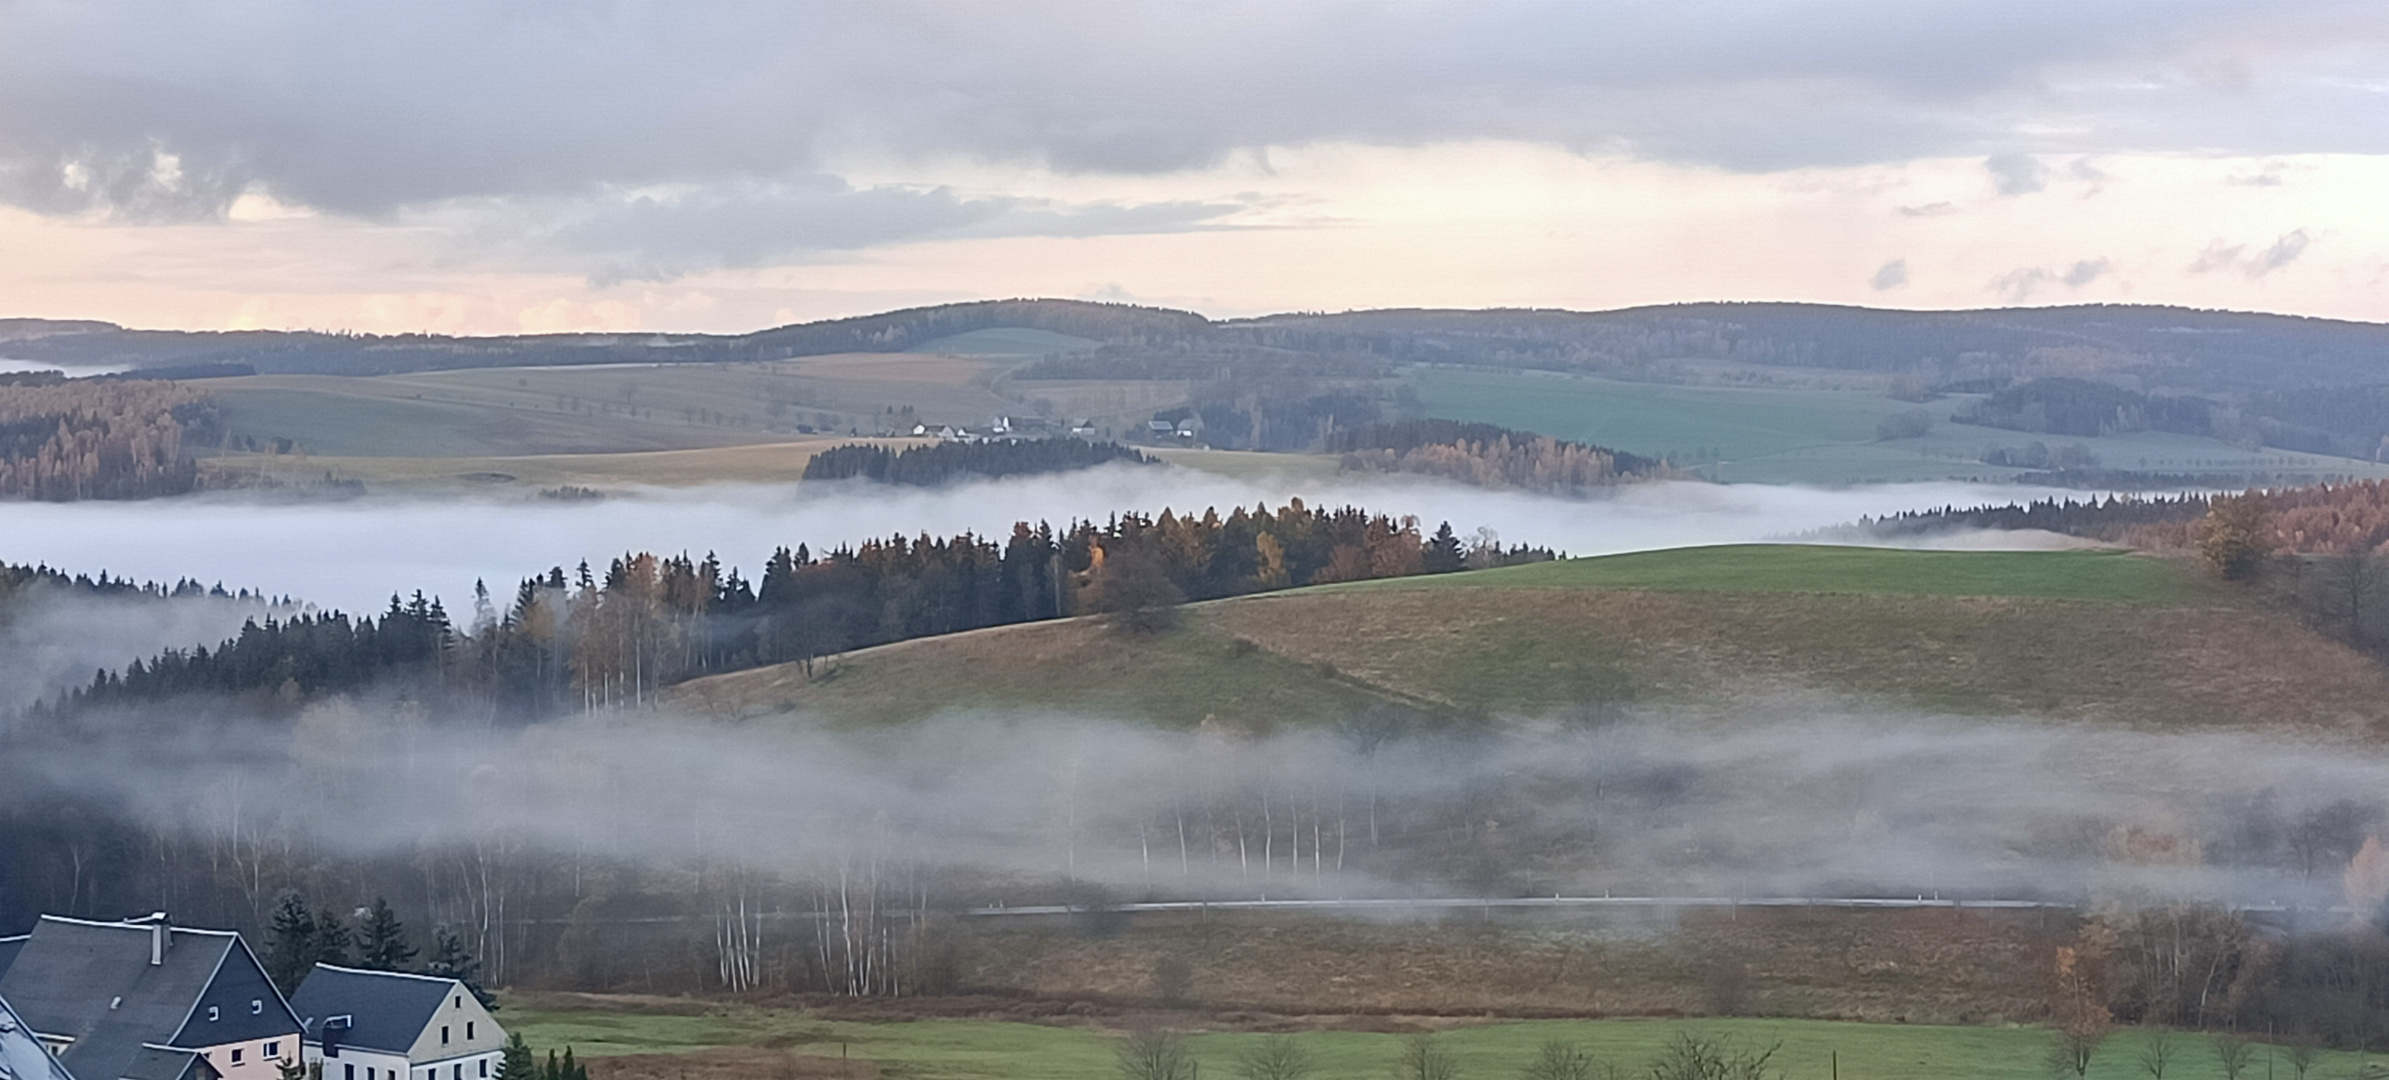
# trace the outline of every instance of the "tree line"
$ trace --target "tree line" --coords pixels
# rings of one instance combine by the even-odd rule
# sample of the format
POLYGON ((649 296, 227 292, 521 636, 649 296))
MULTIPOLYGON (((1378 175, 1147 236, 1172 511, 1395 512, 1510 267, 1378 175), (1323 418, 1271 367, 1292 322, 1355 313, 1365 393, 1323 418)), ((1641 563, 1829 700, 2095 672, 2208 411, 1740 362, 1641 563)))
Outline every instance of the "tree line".
POLYGON ((1511 487, 1550 492, 1572 492, 1663 475, 1667 470, 1659 460, 1612 449, 1487 424, 1438 419, 1413 419, 1372 425, 1336 433, 1328 441, 1329 451, 1342 454, 1342 469, 1355 472, 1393 472, 1435 476, 1483 487, 1511 487))
POLYGON ((208 420, 204 394, 171 382, 107 379, 63 380, 50 372, 0 383, 0 497, 54 501, 139 498, 187 493, 198 485, 197 466, 186 444, 193 427, 208 420))
POLYGON ((1329 509, 1292 501, 1283 507, 1117 515, 1105 522, 1019 523, 1002 542, 968 532, 947 538, 897 536, 816 553, 804 546, 775 550, 755 583, 715 559, 633 553, 611 560, 601 577, 587 564, 523 580, 502 610, 484 588, 461 624, 435 597, 394 598, 378 617, 321 612, 249 620, 239 635, 213 648, 174 649, 95 678, 48 709, 67 712, 199 695, 235 699, 268 711, 388 681, 426 692, 467 696, 523 717, 648 702, 660 688, 693 676, 789 661, 805 663, 858 648, 987 627, 1107 612, 1138 628, 1155 629, 1175 604, 1306 585, 1445 572, 1552 559, 1550 549, 1501 544, 1487 533, 1465 540, 1447 524, 1424 536, 1416 522, 1352 507, 1329 509))
POLYGON ((817 454, 808 461, 801 477, 802 481, 856 479, 907 486, 936 486, 966 477, 996 478, 1072 471, 1118 462, 1147 465, 1155 461, 1141 452, 1113 442, 1089 442, 1071 437, 962 443, 945 442, 896 450, 868 444, 841 445, 817 454))

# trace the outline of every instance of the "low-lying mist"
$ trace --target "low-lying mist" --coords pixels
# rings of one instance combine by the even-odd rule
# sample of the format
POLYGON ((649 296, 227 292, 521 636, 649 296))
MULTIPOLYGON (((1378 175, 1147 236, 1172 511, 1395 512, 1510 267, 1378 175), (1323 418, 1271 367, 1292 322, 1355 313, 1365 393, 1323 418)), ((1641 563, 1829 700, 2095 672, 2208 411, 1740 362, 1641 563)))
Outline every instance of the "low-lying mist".
POLYGON ((1460 728, 1394 712, 1264 734, 1166 730, 1105 719, 979 714, 890 729, 835 731, 794 721, 725 724, 665 713, 627 712, 506 729, 436 721, 412 710, 336 702, 309 708, 294 726, 205 727, 89 721, 70 735, 20 729, 7 768, 20 781, 116 808, 146 829, 212 845, 306 851, 363 862, 443 849, 548 853, 648 867, 733 866, 797 881, 860 857, 924 868, 979 890, 939 900, 969 904, 1092 882, 1117 897, 1670 895, 1675 896, 1924 896, 2089 899, 2118 896, 2315 905, 2341 904, 2341 870, 2380 817, 2389 757, 2248 734, 2175 734, 1881 712, 1787 699, 1724 717, 1652 714, 1591 726, 1529 719, 1460 728))
POLYGON ((89 683, 98 669, 116 670, 133 661, 149 659, 164 649, 215 644, 236 635, 245 621, 281 610, 260 599, 206 594, 168 597, 149 594, 91 595, 44 583, 18 590, 0 605, 0 712, 13 711, 89 683))
POLYGON ((160 580, 197 578, 356 612, 381 608, 392 595, 424 590, 462 613, 477 579, 502 597, 522 577, 586 559, 597 565, 626 551, 715 553, 753 579, 771 549, 803 543, 818 549, 894 534, 1007 533, 1016 521, 1102 519, 1118 512, 1282 504, 1289 497, 1453 524, 1464 535, 1489 527, 1505 541, 1550 547, 1579 555, 1776 538, 1911 508, 2016 501, 2029 491, 1962 484, 1904 484, 1834 490, 1684 483, 1629 485, 1597 499, 1569 499, 1396 477, 1234 479, 1185 469, 1110 467, 1071 474, 1009 479, 929 490, 834 484, 653 489, 594 502, 495 497, 439 499, 388 496, 313 502, 219 495, 137 502, 30 503, 0 515, 0 559, 160 580))

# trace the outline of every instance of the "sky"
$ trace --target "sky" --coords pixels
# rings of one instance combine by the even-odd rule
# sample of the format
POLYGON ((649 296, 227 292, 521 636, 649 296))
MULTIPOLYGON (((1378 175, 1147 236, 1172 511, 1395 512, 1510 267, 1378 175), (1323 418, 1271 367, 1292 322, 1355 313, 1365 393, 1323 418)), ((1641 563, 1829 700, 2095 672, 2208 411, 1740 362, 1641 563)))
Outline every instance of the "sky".
POLYGON ((133 326, 493 333, 640 329, 724 332, 957 299, 1049 295, 1186 307, 1216 316, 1391 306, 1598 308, 1713 299, 1814 301, 1919 308, 2095 302, 2167 303, 2389 321, 2389 9, 2373 0, 1729 0, 1692 4, 1654 0, 1089 0, 800 2, 195 0, 111 3, 0 0, 0 316, 103 319, 133 326))

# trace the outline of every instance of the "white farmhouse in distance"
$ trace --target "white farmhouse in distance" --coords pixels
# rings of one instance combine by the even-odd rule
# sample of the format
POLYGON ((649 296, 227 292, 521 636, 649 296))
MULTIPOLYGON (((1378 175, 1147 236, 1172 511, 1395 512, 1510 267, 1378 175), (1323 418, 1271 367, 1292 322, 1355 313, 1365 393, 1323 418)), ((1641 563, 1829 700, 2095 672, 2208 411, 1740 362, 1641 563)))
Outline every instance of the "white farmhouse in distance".
POLYGON ((290 1000, 302 1023, 305 1061, 322 1066, 322 1080, 485 1080, 495 1075, 507 1035, 471 991, 455 978, 358 969, 318 964, 290 1000))

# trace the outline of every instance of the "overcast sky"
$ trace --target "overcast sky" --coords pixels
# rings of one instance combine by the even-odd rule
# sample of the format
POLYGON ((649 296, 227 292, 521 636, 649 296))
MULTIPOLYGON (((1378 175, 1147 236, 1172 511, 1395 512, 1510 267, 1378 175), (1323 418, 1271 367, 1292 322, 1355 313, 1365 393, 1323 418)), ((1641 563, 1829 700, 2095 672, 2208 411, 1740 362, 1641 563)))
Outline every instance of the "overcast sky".
POLYGON ((730 330, 944 300, 1033 295, 1129 300, 1225 314, 1397 305, 1601 307, 1700 299, 1795 299, 1917 307, 2104 301, 2159 302, 2389 320, 2389 10, 2380 0, 2046 0, 1166 2, 1099 0, 776 2, 87 2, 0 0, 0 315, 101 318, 134 325, 500 332, 620 328, 730 330))

